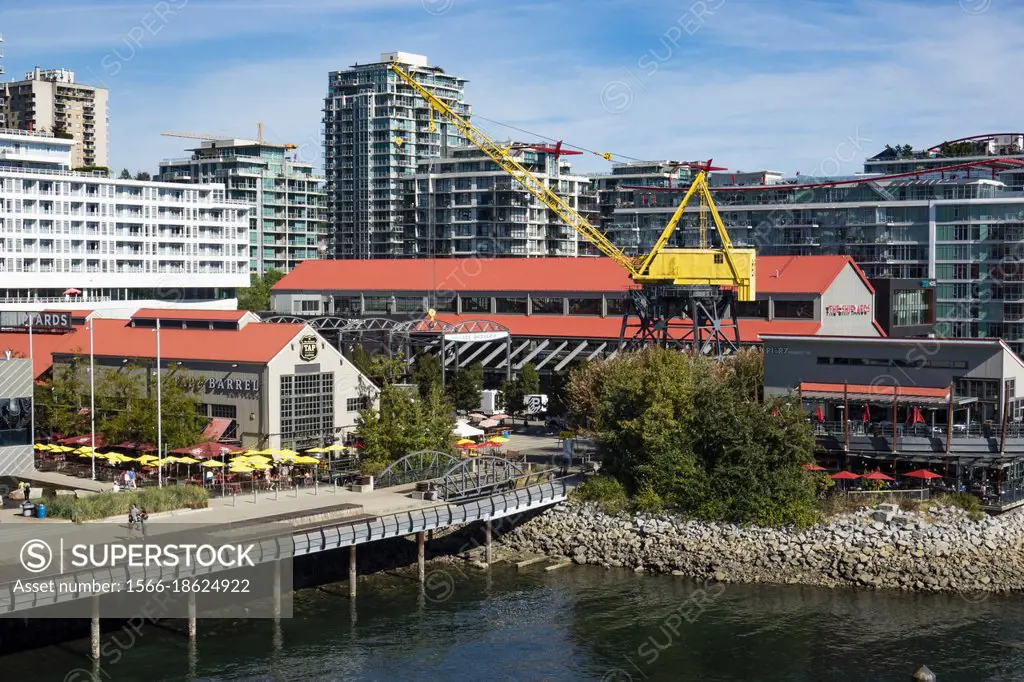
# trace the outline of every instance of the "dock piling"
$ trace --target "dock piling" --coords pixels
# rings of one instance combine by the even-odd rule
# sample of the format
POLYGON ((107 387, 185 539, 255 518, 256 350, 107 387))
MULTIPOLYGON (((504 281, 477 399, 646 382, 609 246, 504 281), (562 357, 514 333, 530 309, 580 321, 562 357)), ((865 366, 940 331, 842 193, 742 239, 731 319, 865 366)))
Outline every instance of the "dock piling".
POLYGON ((91 632, 90 652, 93 661, 98 664, 101 654, 100 637, 101 635, 99 609, 99 596, 92 596, 92 603, 91 632))
POLYGON ((421 585, 425 583, 425 532, 420 530, 417 534, 417 549, 418 561, 419 581, 421 585))
POLYGON ((194 647, 196 642, 197 634, 196 605, 196 597, 194 592, 189 592, 188 597, 188 635, 190 647, 194 647))
POLYGON ((356 558, 356 545, 351 545, 349 548, 349 591, 350 597, 354 599, 356 596, 356 581, 357 577, 356 558))
POLYGON ((489 567, 492 562, 492 521, 488 519, 485 525, 485 546, 486 558, 485 562, 489 567))
POLYGON ((275 621, 279 621, 281 617, 281 560, 279 559, 274 562, 273 585, 273 601, 274 617, 275 621))

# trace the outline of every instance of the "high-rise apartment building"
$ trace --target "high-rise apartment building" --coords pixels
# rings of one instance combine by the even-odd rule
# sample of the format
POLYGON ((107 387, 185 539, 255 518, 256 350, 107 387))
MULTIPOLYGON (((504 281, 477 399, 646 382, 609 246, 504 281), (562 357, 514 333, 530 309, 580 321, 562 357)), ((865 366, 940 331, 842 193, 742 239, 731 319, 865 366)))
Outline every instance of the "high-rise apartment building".
POLYGON ((44 70, 37 67, 22 80, 7 84, 7 98, 4 106, 7 127, 24 130, 48 132, 57 137, 72 139, 77 143, 72 150, 72 165, 76 167, 108 167, 108 91, 104 88, 76 83, 74 73, 63 69, 44 70))
MULTIPOLYGON (((405 257, 434 257, 481 255, 488 256, 576 256, 595 252, 586 240, 475 147, 455 148, 441 158, 420 159, 416 175, 405 181, 407 198, 405 257)), ((596 218, 597 196, 589 177, 572 174, 570 164, 536 145, 509 143, 509 154, 591 222, 596 218)))
POLYGON ((261 274, 271 269, 287 272, 303 260, 321 258, 327 247, 327 235, 325 180, 313 174, 312 164, 298 161, 294 152, 294 145, 273 144, 258 140, 225 139, 204 141, 200 147, 193 150, 190 158, 161 161, 157 179, 164 182, 221 183, 226 186, 228 199, 243 201, 250 205, 249 262, 252 273, 261 274))
MULTIPOLYGON (((712 174, 713 196, 734 244, 755 247, 761 255, 851 255, 870 279, 899 280, 935 288, 936 333, 946 337, 1002 337, 1019 353, 1024 353, 1024 191, 1024 135, 995 135, 942 145, 926 151, 889 148, 865 163, 866 174, 841 178, 783 177, 778 173, 712 174)), ((678 192, 644 190, 641 182, 619 187, 620 204, 604 224, 613 241, 630 235, 640 251, 649 249, 681 198, 678 192)), ((926 292, 910 287, 895 299, 893 314, 910 326, 927 311, 926 292)), ((673 239, 674 246, 696 246, 699 206, 689 207, 673 239)), ((758 272, 759 283, 776 275, 771 272, 758 272)))
MULTIPOLYGON (((6 128, 6 118, 5 114, 6 100, 6 85, 0 85, 0 129, 6 128)), ((0 48, 0 79, 3 79, 5 72, 2 61, 4 57, 4 53, 2 48, 0 48)), ((0 44, 3 44, 3 38, 0 34, 0 44)))
POLYGON ((211 303, 234 298, 235 290, 249 285, 249 206, 226 198, 223 184, 188 185, 108 178, 105 173, 70 172, 73 141, 43 133, 0 129, 0 310, 39 310, 40 303, 58 304, 62 307, 115 308, 123 301, 211 303))
POLYGON ((388 67, 396 62, 415 79, 464 117, 469 118, 471 109, 464 101, 464 79, 448 74, 440 66, 430 66, 427 57, 400 52, 382 53, 380 61, 330 73, 323 120, 328 213, 334 254, 341 258, 377 258, 400 257, 405 254, 403 180, 415 174, 419 159, 438 157, 467 142, 456 129, 434 114, 425 102, 388 67))

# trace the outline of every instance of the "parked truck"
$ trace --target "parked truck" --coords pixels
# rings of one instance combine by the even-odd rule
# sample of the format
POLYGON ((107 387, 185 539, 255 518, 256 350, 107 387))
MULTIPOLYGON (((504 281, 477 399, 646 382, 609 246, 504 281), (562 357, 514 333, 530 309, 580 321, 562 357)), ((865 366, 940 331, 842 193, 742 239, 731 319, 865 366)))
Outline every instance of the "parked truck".
POLYGON ((481 393, 480 413, 487 415, 492 415, 500 412, 499 405, 499 398, 497 390, 483 390, 481 393))

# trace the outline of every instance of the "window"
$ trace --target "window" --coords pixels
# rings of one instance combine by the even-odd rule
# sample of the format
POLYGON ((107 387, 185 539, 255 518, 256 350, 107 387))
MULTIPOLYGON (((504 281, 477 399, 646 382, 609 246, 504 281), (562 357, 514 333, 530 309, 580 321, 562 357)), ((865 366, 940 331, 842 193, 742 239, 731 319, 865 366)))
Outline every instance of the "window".
POLYGON ((367 296, 365 299, 365 313, 391 313, 391 297, 367 296))
POLYGON ((928 307, 924 290, 899 290, 893 292, 892 303, 893 318, 892 322, 894 326, 919 325, 928 323, 928 307))
POLYGON ((463 314, 472 312, 491 313, 491 299, 488 297, 470 297, 460 296, 461 310, 463 314))
POLYGON ((348 398, 346 401, 346 412, 357 412, 367 408, 369 403, 368 399, 365 397, 360 397, 356 398, 348 398))
POLYGON ((357 296, 351 297, 346 297, 336 296, 334 299, 334 309, 336 314, 344 315, 345 314, 360 314, 361 308, 361 298, 357 296))
POLYGON ((736 318, 753 318, 768 319, 768 300, 761 301, 737 302, 735 304, 736 318))
POLYGON ((320 308, 320 301, 316 300, 302 300, 301 303, 301 312, 319 312, 320 308))
POLYGON ((395 312, 425 312, 424 301, 423 297, 398 297, 395 302, 395 312))
POLYGON ((601 315, 601 299, 597 298, 570 298, 568 301, 570 315, 601 315))
POLYGON ((564 313, 563 303, 563 299, 559 297, 535 297, 531 299, 531 314, 538 314, 561 315, 564 313))
POLYGON ((334 373, 329 372, 287 375, 281 377, 281 401, 280 410, 282 447, 301 448, 333 438, 334 432, 334 373))
POLYGON ((215 418, 224 418, 237 419, 237 409, 235 405, 208 404, 208 417, 215 418))
POLYGON ((623 315, 631 310, 631 300, 628 298, 606 298, 606 316, 612 316, 623 315))
POLYGON ((495 299, 496 307, 496 313, 501 314, 526 314, 527 310, 527 298, 510 298, 500 297, 495 299))
POLYGON ((0 398, 0 446, 27 445, 32 443, 30 428, 33 407, 31 398, 0 398))
POLYGON ((775 310, 774 314, 776 318, 805 319, 814 319, 814 301, 785 301, 775 300, 774 305, 775 310))

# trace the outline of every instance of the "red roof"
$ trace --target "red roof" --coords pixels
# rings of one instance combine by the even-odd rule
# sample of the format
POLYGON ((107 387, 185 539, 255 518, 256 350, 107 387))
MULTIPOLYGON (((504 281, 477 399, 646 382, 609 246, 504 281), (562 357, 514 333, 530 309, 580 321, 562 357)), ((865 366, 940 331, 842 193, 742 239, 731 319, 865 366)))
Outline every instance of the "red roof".
MULTIPOLYGON (((833 393, 837 395, 844 395, 844 390, 850 394, 865 394, 874 395, 884 398, 891 398, 894 393, 894 387, 882 385, 867 385, 800 382, 800 390, 804 392, 833 393)), ((895 390, 897 397, 918 398, 936 398, 949 399, 949 387, 936 388, 913 386, 896 386, 895 390)))
POLYGON ((249 312, 242 310, 217 310, 183 309, 172 308, 174 309, 140 309, 132 315, 130 319, 145 319, 213 321, 238 321, 249 312))
MULTIPOLYGON (((62 344, 71 333, 33 333, 32 338, 32 354, 34 378, 38 378, 47 372, 52 367, 52 352, 62 344)), ((0 352, 11 350, 14 356, 29 358, 29 333, 25 332, 0 332, 0 352)))
MULTIPOLYGON (((506 327, 513 336, 553 338, 608 339, 617 341, 620 335, 622 320, 620 316, 607 317, 543 315, 445 315, 438 316, 438 320, 454 324, 465 321, 485 319, 506 327)), ((747 343, 759 343, 761 333, 815 335, 820 328, 820 324, 812 321, 741 319, 739 323, 740 341, 747 343)))
MULTIPOLYGON (((299 324, 275 324, 251 323, 238 330, 160 329, 161 359, 178 360, 237 362, 265 364, 280 352, 304 327, 299 324)), ((94 319, 95 356, 134 358, 156 358, 155 329, 129 326, 126 320, 94 319)), ((63 341, 53 352, 64 354, 79 352, 85 354, 89 353, 89 332, 81 327, 61 337, 63 341)))
MULTIPOLYGON (((378 291, 499 292, 503 291, 544 292, 620 292, 634 285, 623 268, 608 258, 581 257, 577 258, 516 258, 309 260, 302 262, 273 286, 272 291, 378 291)), ((758 256, 757 290, 763 293, 823 293, 849 262, 871 290, 867 279, 849 256, 807 256, 793 257, 758 256)))

